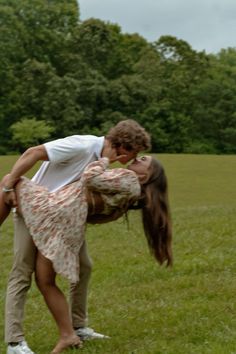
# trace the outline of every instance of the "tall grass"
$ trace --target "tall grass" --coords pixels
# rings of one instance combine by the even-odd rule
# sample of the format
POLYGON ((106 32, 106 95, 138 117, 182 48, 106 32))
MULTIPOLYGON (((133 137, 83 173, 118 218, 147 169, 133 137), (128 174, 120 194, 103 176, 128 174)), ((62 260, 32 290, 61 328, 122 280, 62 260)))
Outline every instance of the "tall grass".
MULTIPOLYGON (((90 287, 89 304, 90 326, 111 336, 111 340, 86 342, 83 349, 77 352, 108 354, 231 354, 236 353, 236 256, 235 247, 236 213, 236 156, 164 155, 160 155, 159 159, 164 163, 169 180, 170 201, 172 212, 174 235, 174 265, 171 270, 158 266, 150 255, 143 234, 139 212, 131 212, 129 216, 129 228, 123 219, 106 225, 88 226, 87 235, 90 253, 95 263, 90 287)), ((34 283, 29 293, 26 309, 25 330, 27 341, 37 354, 48 354, 57 339, 57 330, 34 283)), ((0 241, 1 274, 0 281, 0 353, 5 353, 5 346, 3 337, 4 325, 4 300, 8 274, 10 270, 12 259, 12 243, 13 225, 10 217, 3 226, 0 241)), ((11 157, 0 157, 0 174, 6 174, 13 162, 11 157)), ((66 292, 68 283, 60 278, 61 285, 66 292)), ((76 350, 68 350, 68 353, 76 353, 76 350)))

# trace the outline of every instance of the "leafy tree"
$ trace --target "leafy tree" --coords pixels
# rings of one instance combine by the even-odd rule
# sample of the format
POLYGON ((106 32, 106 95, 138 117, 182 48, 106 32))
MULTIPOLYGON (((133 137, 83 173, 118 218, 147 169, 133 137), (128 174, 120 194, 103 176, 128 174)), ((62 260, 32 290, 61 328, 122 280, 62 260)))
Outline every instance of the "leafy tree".
POLYGON ((10 128, 13 134, 12 138, 14 146, 18 147, 20 151, 24 150, 24 149, 34 145, 37 145, 42 142, 46 141, 54 130, 54 128, 50 126, 44 121, 39 121, 34 118, 24 118, 18 122, 13 124, 10 128))
POLYGON ((78 8, 76 0, 62 1, 57 1, 53 0, 49 1, 39 0, 30 1, 26 0, 1 0, 0 7, 1 18, 0 23, 0 44, 1 48, 0 55, 0 78, 1 82, 0 93, 0 140, 2 147, 1 151, 5 151, 11 139, 11 134, 10 125, 20 120, 22 116, 34 116, 40 119, 42 111, 42 98, 47 91, 47 82, 52 75, 59 75, 61 71, 61 59, 64 55, 73 26, 76 26, 78 22, 78 8), (49 78, 45 73, 49 73, 49 78))
POLYGON ((224 50, 217 55, 210 55, 210 66, 208 73, 196 89, 195 94, 195 102, 194 109, 192 114, 194 123, 193 135, 194 139, 208 141, 213 148, 215 153, 235 153, 235 135, 234 131, 236 124, 235 116, 236 108, 236 50, 231 49, 227 50, 224 50))
POLYGON ((124 34, 121 33, 121 28, 116 24, 107 23, 98 19, 93 19, 93 18, 83 22, 75 29, 71 43, 73 49, 77 51, 88 64, 94 69, 98 71, 107 78, 111 79, 115 79, 125 74, 131 74, 133 66, 139 59, 143 51, 150 46, 144 38, 136 34, 132 35, 124 34))

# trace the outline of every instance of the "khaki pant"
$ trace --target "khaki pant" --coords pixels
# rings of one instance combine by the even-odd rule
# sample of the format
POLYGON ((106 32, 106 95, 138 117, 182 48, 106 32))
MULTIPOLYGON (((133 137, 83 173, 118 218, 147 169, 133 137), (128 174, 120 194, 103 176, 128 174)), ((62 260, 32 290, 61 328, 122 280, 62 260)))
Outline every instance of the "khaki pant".
MULTIPOLYGON (((7 289, 5 315, 5 340, 7 343, 20 341, 24 339, 23 325, 24 315, 24 308, 28 289, 30 288, 33 273, 35 268, 36 248, 22 218, 15 214, 14 221, 15 225, 14 246, 14 260, 12 269, 10 275, 7 289)), ((88 255, 85 241, 80 251, 80 279, 78 283, 70 286, 70 299, 73 327, 82 327, 87 325, 87 298, 88 286, 92 268, 92 262, 88 255)))

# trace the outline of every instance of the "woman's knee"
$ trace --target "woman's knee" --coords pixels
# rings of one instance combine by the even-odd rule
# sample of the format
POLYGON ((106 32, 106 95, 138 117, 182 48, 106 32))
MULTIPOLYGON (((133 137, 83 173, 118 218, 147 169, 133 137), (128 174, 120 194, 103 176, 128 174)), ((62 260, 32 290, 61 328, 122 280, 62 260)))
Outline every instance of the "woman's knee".
POLYGON ((37 273, 37 271, 36 270, 35 277, 35 282, 38 288, 42 294, 48 293, 47 292, 50 287, 54 287, 56 285, 55 283, 55 279, 44 278, 44 277, 37 273))
POLYGON ((37 255, 36 266, 35 277, 35 281, 39 289, 42 293, 46 292, 50 287, 54 287, 56 285, 55 282, 56 274, 53 268, 52 263, 50 260, 45 257, 38 251, 37 255))

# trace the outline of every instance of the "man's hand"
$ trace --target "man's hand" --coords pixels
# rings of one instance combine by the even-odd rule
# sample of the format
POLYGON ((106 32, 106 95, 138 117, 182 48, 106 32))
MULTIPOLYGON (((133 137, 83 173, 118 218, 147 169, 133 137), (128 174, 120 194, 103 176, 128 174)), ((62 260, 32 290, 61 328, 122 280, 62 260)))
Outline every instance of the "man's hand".
POLYGON ((17 200, 15 191, 7 191, 13 189, 16 184, 19 180, 21 176, 31 169, 38 161, 47 161, 48 157, 47 152, 43 144, 38 146, 27 149, 20 157, 16 162, 13 167, 10 173, 4 177, 1 184, 1 188, 3 189, 3 199, 6 204, 12 207, 17 207, 17 200))
POLYGON ((16 162, 13 167, 10 173, 4 177, 1 183, 2 194, 3 196, 3 201, 8 205, 12 207, 17 207, 17 201, 16 194, 13 188, 19 180, 22 175, 28 171, 39 161, 44 161, 48 160, 47 152, 43 144, 38 146, 27 149, 16 162))
POLYGON ((110 145, 112 144, 108 141, 106 141, 102 153, 102 157, 107 157, 111 163, 118 161, 121 159, 125 158, 126 156, 125 154, 121 155, 119 155, 117 154, 117 150, 110 145))
POLYGON ((16 195, 15 191, 12 186, 11 177, 9 173, 8 175, 4 176, 0 184, 0 187, 2 191, 2 195, 4 203, 12 207, 16 207, 17 205, 16 195))

